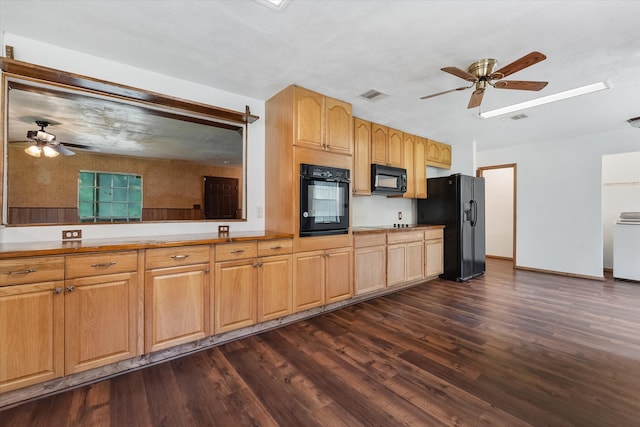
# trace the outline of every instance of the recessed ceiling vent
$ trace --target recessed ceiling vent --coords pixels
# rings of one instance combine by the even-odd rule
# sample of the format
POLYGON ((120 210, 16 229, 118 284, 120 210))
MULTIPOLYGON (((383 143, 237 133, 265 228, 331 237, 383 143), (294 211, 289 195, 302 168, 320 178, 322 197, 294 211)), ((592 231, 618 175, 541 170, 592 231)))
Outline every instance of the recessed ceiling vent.
POLYGON ((516 114, 518 115, 511 116, 510 119, 513 120, 519 120, 528 118, 529 117, 525 114, 516 114))
POLYGON ((359 95, 359 97, 372 101, 380 99, 389 96, 381 92, 374 89, 371 89, 359 95))

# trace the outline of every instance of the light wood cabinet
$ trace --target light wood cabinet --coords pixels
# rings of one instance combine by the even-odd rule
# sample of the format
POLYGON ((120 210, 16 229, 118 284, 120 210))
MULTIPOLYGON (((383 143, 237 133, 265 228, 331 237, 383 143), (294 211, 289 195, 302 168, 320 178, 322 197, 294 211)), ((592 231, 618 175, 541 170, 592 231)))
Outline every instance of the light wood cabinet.
POLYGON ((355 267, 354 282, 354 294, 359 295, 386 288, 386 234, 384 233, 354 236, 354 261, 355 267))
POLYGON ((427 140, 421 137, 416 137, 415 141, 414 156, 414 166, 415 198, 419 199, 423 199, 427 198, 427 187, 426 162, 427 140))
POLYGON ((443 243, 443 229, 433 229, 425 231, 425 277, 431 278, 443 273, 444 272, 443 253, 444 246, 443 243))
POLYGON ((295 138, 294 145, 303 147, 329 151, 350 155, 353 151, 352 107, 349 103, 343 102, 297 86, 294 90, 295 130, 295 138))
POLYGON ((416 179, 415 174, 415 163, 414 159, 415 155, 415 148, 416 136, 404 132, 403 137, 403 150, 404 159, 403 163, 407 173, 407 190, 402 196, 406 198, 415 198, 415 183, 416 179))
POLYGON ((372 126, 370 122, 362 120, 358 118, 354 118, 354 150, 353 163, 352 186, 354 195, 371 195, 371 190, 371 130, 372 126))
POLYGON ((403 147, 403 133, 397 130, 393 129, 372 122, 371 151, 371 163, 379 164, 397 167, 403 167, 404 154, 403 147))
POLYGON ((216 245, 216 261, 224 260, 216 263, 214 286, 215 314, 215 333, 226 332, 290 314, 292 310, 292 239, 235 243, 216 245), (242 258, 235 261, 223 261, 231 258, 242 258))
MULTIPOLYGON (((3 274, 6 282, 4 287, 0 287, 0 393, 2 393, 64 376, 64 283, 61 275, 53 274, 50 281, 38 281, 34 283, 15 285, 9 285, 8 275, 3 274)), ((18 268, 23 271, 34 268, 29 265, 23 265, 18 268)), ((2 266, 2 272, 18 271, 17 269, 5 270, 6 262, 2 266)), ((62 273, 63 259, 59 257, 60 272, 62 273)), ((27 274, 19 274, 21 283, 27 274)))
POLYGON ((353 253, 351 247, 298 253, 294 254, 294 264, 293 311, 298 312, 352 297, 352 277, 353 253))
POLYGON ((405 232, 395 232, 387 234, 387 287, 392 286, 424 278, 424 231, 407 231, 405 232))
POLYGON ((210 264, 211 250, 209 245, 150 249, 146 250, 145 296, 145 352, 150 352, 203 338, 210 334, 210 291, 211 283, 210 264))
POLYGON ((451 167, 451 146, 447 144, 442 143, 429 139, 427 141, 427 150, 426 155, 427 165, 441 168, 450 169, 451 167))
POLYGON ((138 251, 126 251, 67 256, 65 260, 66 281, 65 286, 65 374, 72 374, 134 357, 141 354, 142 348, 138 349, 138 251))

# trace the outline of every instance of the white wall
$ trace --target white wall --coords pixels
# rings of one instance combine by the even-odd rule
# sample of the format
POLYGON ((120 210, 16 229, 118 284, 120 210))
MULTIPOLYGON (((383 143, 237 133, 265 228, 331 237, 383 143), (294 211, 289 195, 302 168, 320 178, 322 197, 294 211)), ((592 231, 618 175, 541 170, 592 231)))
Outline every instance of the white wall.
POLYGON ((486 235, 486 255, 508 258, 513 258, 513 227, 514 213, 513 208, 514 198, 513 190, 514 168, 510 167, 505 168, 489 169, 483 171, 482 174, 485 180, 485 205, 486 235))
MULTIPOLYGON (((250 107, 252 114, 259 116, 259 120, 249 126, 248 137, 247 176, 247 199, 246 222, 230 222, 231 231, 247 231, 264 229, 264 218, 258 218, 258 210, 264 206, 264 177, 265 101, 258 100, 179 79, 51 45, 4 32, 2 52, 5 44, 14 47, 15 59, 74 73, 144 89, 164 94, 238 111, 245 111, 246 104, 250 107)), ((84 239, 130 236, 149 236, 207 232, 217 232, 217 226, 223 222, 174 222, 168 223, 91 225, 82 227, 84 239)), ((37 226, 33 227, 12 227, 0 228, 0 243, 60 240, 61 230, 65 227, 57 226, 37 226)))
POLYGON ((621 119, 620 131, 581 138, 549 141, 545 143, 487 151, 477 152, 478 166, 514 163, 518 165, 517 196, 518 200, 517 212, 516 263, 520 266, 597 277, 603 276, 602 193, 601 169, 603 154, 637 151, 640 131, 629 126, 621 119))
POLYGON ((635 152, 602 156, 602 210, 603 232, 603 259, 605 268, 613 269, 613 236, 614 224, 618 220, 620 212, 640 212, 640 152, 635 152))

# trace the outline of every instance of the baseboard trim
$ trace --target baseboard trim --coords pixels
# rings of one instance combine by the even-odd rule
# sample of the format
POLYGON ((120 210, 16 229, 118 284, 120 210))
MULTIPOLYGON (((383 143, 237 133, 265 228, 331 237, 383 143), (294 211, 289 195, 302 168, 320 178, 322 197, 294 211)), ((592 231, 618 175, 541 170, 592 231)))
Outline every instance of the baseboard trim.
POLYGON ((584 275, 558 271, 542 269, 522 266, 516 265, 514 268, 518 270, 529 271, 564 276, 592 280, 600 281, 604 281, 607 279, 603 276, 596 276, 584 275))
POLYGON ((508 257, 492 255, 485 255, 486 258, 493 259, 509 261, 513 261, 513 259, 512 257, 508 257))

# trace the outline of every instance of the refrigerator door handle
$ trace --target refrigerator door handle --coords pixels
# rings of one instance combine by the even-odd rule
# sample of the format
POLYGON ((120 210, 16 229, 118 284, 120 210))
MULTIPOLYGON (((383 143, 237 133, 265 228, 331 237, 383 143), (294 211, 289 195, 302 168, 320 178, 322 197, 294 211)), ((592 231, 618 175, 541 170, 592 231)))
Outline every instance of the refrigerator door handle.
POLYGON ((477 209, 478 209, 476 201, 472 199, 470 202, 472 209, 471 227, 475 227, 477 222, 477 209))

